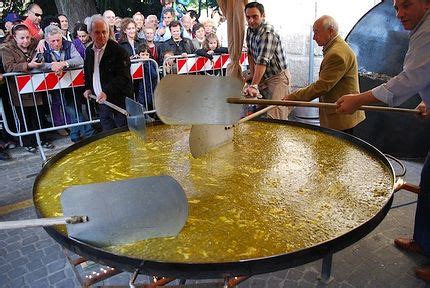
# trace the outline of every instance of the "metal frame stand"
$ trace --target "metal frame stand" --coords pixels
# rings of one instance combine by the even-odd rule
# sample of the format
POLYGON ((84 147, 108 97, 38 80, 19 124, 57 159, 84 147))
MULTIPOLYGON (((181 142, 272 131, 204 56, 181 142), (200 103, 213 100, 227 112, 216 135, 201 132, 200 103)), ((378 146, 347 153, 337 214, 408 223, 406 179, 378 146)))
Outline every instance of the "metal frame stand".
POLYGON ((331 276, 333 254, 329 254, 325 256, 324 256, 322 260, 321 274, 318 278, 318 280, 325 284, 328 284, 335 278, 331 276))

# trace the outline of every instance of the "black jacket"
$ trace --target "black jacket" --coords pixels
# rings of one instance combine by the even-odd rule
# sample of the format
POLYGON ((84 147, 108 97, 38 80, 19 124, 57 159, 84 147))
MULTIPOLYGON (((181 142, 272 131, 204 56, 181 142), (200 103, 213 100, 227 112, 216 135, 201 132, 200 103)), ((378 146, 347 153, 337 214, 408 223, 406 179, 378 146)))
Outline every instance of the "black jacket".
MULTIPOLYGON (((100 62, 100 77, 102 90, 107 96, 107 101, 111 102, 121 107, 125 108, 125 97, 132 97, 133 93, 133 87, 130 69, 131 63, 127 52, 114 41, 109 39, 105 48, 105 50, 100 62)), ((86 58, 84 62, 85 84, 85 88, 93 91, 94 54, 93 45, 92 43, 86 50, 86 58)))
POLYGON ((175 42, 172 37, 168 40, 166 41, 162 44, 161 51, 163 56, 164 52, 169 50, 173 51, 174 56, 175 55, 181 55, 182 53, 193 54, 195 51, 194 44, 193 46, 192 41, 186 38, 182 38, 182 40, 178 42, 175 42))

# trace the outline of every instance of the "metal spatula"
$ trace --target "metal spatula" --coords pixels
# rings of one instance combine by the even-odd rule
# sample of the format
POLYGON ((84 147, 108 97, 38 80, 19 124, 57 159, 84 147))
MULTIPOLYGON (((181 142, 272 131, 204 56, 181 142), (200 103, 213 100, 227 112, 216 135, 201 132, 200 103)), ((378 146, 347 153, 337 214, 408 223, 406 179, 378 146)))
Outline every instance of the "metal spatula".
POLYGON ((0 229, 10 229, 28 227, 67 224, 67 230, 69 236, 99 247, 129 243, 149 238, 176 236, 184 226, 188 215, 188 204, 186 196, 180 184, 170 176, 155 176, 109 182, 72 186, 64 190, 61 196, 61 201, 63 213, 66 217, 75 216, 76 224, 65 223, 64 218, 53 218, 0 222, 0 229), (60 223, 52 223, 53 219, 60 223), (87 222, 79 223, 88 218, 87 222))
POLYGON ((167 124, 190 124, 194 125, 203 124, 215 124, 230 125, 238 122, 242 110, 242 106, 228 104, 226 99, 240 93, 244 84, 240 79, 231 77, 218 77, 202 75, 166 75, 157 86, 155 92, 155 106, 157 114, 162 121, 167 124))
MULTIPOLYGON (((108 101, 104 101, 101 105, 106 105, 111 108, 121 113, 127 117, 127 122, 129 130, 141 138, 145 139, 146 132, 145 117, 144 113, 145 109, 144 109, 143 105, 133 100, 128 97, 127 96, 125 100, 126 106, 126 110, 108 101)), ((94 95, 89 95, 90 98, 97 100, 97 97, 94 95)))

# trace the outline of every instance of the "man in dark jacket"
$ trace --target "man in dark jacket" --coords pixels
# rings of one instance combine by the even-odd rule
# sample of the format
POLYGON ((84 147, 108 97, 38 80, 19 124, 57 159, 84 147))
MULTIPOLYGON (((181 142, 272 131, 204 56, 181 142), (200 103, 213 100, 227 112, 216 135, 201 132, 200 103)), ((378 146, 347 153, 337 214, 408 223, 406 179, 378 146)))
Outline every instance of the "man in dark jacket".
MULTIPOLYGON (((105 19, 99 15, 93 15, 89 27, 89 32, 94 42, 86 50, 86 58, 84 63, 85 83, 86 90, 83 95, 88 98, 90 94, 94 94, 97 98, 97 103, 102 104, 105 100, 124 108, 125 106, 125 97, 131 97, 133 88, 130 70, 131 63, 127 52, 114 41, 109 39, 109 27, 105 19)), ((104 105, 98 105, 99 109, 100 120, 103 131, 109 130, 127 125, 126 117, 122 114, 104 105)))
POLYGON ((180 55, 185 56, 188 54, 193 54, 195 51, 194 45, 193 45, 191 40, 182 37, 182 28, 180 22, 176 21, 172 21, 169 26, 170 31, 172 35, 170 39, 166 41, 162 44, 162 52, 167 51, 173 51, 174 55, 180 55))

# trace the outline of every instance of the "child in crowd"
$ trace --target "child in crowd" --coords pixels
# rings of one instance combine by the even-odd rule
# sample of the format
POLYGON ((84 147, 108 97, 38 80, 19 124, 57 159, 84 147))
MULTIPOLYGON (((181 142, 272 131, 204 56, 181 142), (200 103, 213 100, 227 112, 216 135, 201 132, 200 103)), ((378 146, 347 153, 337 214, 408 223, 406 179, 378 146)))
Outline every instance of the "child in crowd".
POLYGON ((164 71, 166 75, 169 74, 177 74, 177 70, 176 63, 174 58, 169 59, 169 57, 173 57, 174 56, 174 52, 171 50, 167 50, 163 51, 163 59, 168 59, 165 61, 163 60, 164 67, 164 71))
MULTIPOLYGON (((227 54, 228 52, 228 48, 224 47, 220 47, 220 43, 216 34, 215 33, 211 33, 206 36, 202 49, 198 49, 195 53, 196 55, 205 57, 211 60, 213 60, 213 55, 216 54, 227 54)), ((206 74, 211 75, 225 75, 225 73, 224 69, 217 68, 215 69, 206 71, 205 75, 206 74)))
MULTIPOLYGON (((140 80, 137 80, 139 84, 137 99, 139 103, 141 103, 145 107, 147 111, 153 110, 153 96, 155 88, 158 81, 158 77, 157 64, 152 61, 143 61, 142 63, 143 67, 143 71, 144 79, 140 80)), ((145 44, 141 44, 138 50, 138 54, 141 60, 146 60, 153 59, 150 48, 145 44)))
POLYGON ((211 33, 206 36, 201 49, 196 50, 195 54, 208 58, 213 61, 213 55, 216 54, 227 54, 228 52, 228 48, 224 47, 220 47, 220 43, 216 34, 215 33, 211 33))

